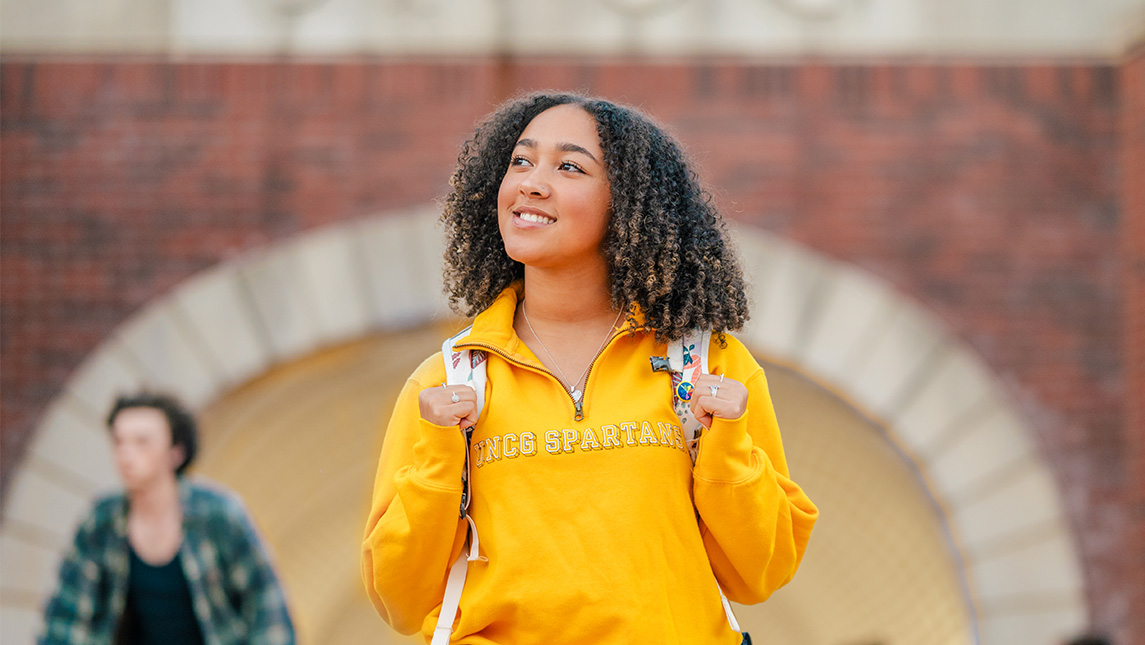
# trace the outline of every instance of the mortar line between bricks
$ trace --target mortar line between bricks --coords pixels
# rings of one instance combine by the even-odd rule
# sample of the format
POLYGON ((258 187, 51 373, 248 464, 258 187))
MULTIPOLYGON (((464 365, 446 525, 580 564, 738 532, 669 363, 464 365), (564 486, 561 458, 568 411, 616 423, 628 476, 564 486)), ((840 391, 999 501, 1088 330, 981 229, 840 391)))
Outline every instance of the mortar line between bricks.
POLYGON ((352 254, 351 263, 354 268, 354 276, 355 286, 369 313, 369 328, 374 329, 380 328, 383 317, 383 313, 374 295, 377 291, 377 286, 373 280, 367 260, 368 251, 365 246, 365 237, 362 233, 362 229, 366 226, 366 222, 360 218, 351 223, 351 244, 352 254))
POLYGON ((269 322, 265 320, 254 296, 254 290, 250 283, 245 270, 246 267, 240 266, 236 272, 236 282, 240 304, 246 308, 248 318, 252 324, 257 342, 261 343, 264 354, 271 358, 270 364, 281 362, 282 358, 275 347, 270 332, 269 322))
POLYGON ((823 263, 817 263, 811 286, 796 325, 796 335, 792 345, 794 354, 801 357, 807 348, 813 323, 818 322, 828 296, 836 282, 828 279, 833 272, 826 268, 823 263))
MULTIPOLYGON (((317 343, 312 341, 303 349, 303 355, 313 351, 319 346, 330 341, 326 336, 327 330, 323 324, 323 317, 319 313, 319 301, 314 295, 314 289, 320 286, 311 284, 310 275, 306 270, 305 263, 305 257, 296 245, 287 256, 285 265, 288 273, 292 278, 302 296, 302 300, 307 306, 303 306, 303 314, 310 325, 316 336, 317 343)), ((323 227, 319 231, 325 232, 327 228, 323 227)))
POLYGON ((952 349, 948 341, 940 341, 930 348, 925 356, 910 374, 895 397, 885 408, 885 418, 889 420, 892 426, 898 424, 898 418, 902 413, 925 389, 936 377, 943 360, 949 354, 952 349))
POLYGON ((848 358, 843 361, 845 374, 855 374, 862 365, 870 359, 871 354, 875 349, 879 334, 887 329, 896 312, 892 306, 882 306, 877 316, 872 317, 865 328, 860 332, 848 358))
POLYGON ((227 380, 220 360, 214 353, 201 330, 188 313, 179 299, 168 296, 167 301, 173 324, 192 348, 200 351, 191 351, 210 375, 214 384, 221 387, 227 380))
POLYGON ((959 429, 988 418, 997 409, 990 405, 991 401, 987 395, 983 395, 972 403, 965 409, 948 418, 939 430, 933 435, 931 439, 917 448, 917 452, 924 461, 929 463, 935 461, 958 443, 960 439, 964 439, 966 435, 958 433, 959 429))
POLYGON ((70 543, 73 537, 73 533, 62 534, 52 529, 37 525, 18 518, 5 517, 3 519, 3 535, 27 545, 47 550, 63 549, 70 543))
POLYGON ((93 481, 85 476, 33 452, 29 452, 25 458, 25 468, 30 468, 57 486, 82 499, 88 499, 91 495, 92 491, 100 489, 103 485, 93 481))
POLYGON ((153 382, 158 380, 139 357, 123 340, 122 336, 123 326, 126 321, 122 321, 112 333, 113 344, 111 348, 118 360, 121 360, 132 374, 142 379, 144 388, 155 386, 153 382))

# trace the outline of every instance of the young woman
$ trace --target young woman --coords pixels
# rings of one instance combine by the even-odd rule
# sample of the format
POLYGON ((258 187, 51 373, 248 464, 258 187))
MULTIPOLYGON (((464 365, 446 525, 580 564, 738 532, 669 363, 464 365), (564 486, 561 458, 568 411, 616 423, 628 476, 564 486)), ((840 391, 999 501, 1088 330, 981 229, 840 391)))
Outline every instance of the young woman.
POLYGON ((486 351, 488 384, 479 418, 474 389, 448 384, 442 355, 431 356, 413 373, 400 395, 386 433, 363 548, 363 574, 370 597, 381 615, 399 632, 433 635, 450 567, 466 543, 467 521, 459 516, 467 451, 472 495, 469 513, 478 529, 481 560, 470 562, 451 643, 740 643, 742 636, 729 626, 719 592, 740 603, 759 603, 794 576, 818 511, 789 475, 763 371, 743 345, 723 332, 740 328, 748 312, 741 273, 713 207, 674 141, 655 123, 631 108, 569 94, 535 94, 507 104, 486 121, 462 150, 443 217, 447 232, 445 285, 454 309, 476 317, 470 333, 456 345, 486 351), (705 427, 693 465, 673 404, 672 375, 652 368, 649 358, 666 355, 669 344, 696 328, 713 330, 708 373, 696 379, 690 409, 705 427))

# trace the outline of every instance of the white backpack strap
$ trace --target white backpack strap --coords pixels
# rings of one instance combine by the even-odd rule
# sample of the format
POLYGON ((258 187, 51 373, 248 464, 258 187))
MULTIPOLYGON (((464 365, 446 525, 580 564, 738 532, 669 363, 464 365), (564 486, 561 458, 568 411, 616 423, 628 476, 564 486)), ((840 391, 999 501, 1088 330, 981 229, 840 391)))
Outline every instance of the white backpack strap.
MULTIPOLYGON (((460 599, 467 573, 468 562, 480 559, 479 550, 479 537, 475 523, 467 513, 472 497, 470 478, 469 440, 473 429, 469 428, 466 433, 465 467, 463 473, 463 490, 460 514, 468 521, 469 554, 464 549, 450 569, 438 621, 434 629, 431 645, 447 645, 451 636, 453 624, 458 614, 460 599)), ((448 385, 467 385, 473 388, 477 396, 477 412, 479 417, 483 408, 486 383, 487 353, 481 350, 455 349, 454 345, 470 333, 471 327, 444 341, 442 348, 448 385)))
POLYGON ((474 389, 477 394, 477 410, 479 418, 483 408, 486 383, 486 364, 487 354, 484 350, 454 349, 455 345, 469 334, 473 327, 469 327, 443 342, 442 353, 446 370, 448 385, 468 385, 474 389))
MULTIPOLYGON (((708 357, 712 332, 705 330, 691 330, 679 341, 670 344, 668 348, 668 358, 674 384, 673 399, 674 406, 681 423, 683 434, 687 443, 692 462, 695 463, 700 436, 704 428, 692 414, 689 402, 694 392, 694 382, 699 375, 709 373, 708 357)), ((731 607, 730 603, 717 584, 722 605, 730 627, 737 632, 741 632, 740 627, 731 607)))
POLYGON ((467 562, 480 559, 476 527, 472 519, 467 515, 471 540, 468 555, 463 548, 459 556, 451 566, 438 620, 434 630, 431 645, 447 645, 451 636, 453 623, 458 613, 460 599, 467 573, 467 562))
POLYGON ((725 613, 727 619, 732 630, 736 632, 741 632, 740 626, 734 614, 729 601, 723 593, 721 587, 719 590, 721 600, 725 613))
POLYGON ((694 464, 697 455, 699 438, 704 427, 693 417, 689 403, 694 391, 694 382, 699 375, 708 373, 708 355, 711 332, 706 330, 691 330, 681 340, 670 343, 668 347, 668 359, 673 381, 673 405, 681 424, 682 431, 691 458, 694 464))

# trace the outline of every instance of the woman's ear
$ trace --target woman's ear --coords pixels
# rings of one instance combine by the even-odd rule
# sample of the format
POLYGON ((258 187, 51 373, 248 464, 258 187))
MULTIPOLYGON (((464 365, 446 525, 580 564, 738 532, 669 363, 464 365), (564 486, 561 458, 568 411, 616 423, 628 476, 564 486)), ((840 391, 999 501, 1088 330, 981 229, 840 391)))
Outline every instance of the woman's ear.
POLYGON ((186 453, 185 448, 181 445, 173 445, 169 452, 170 467, 172 471, 178 470, 185 460, 186 453))

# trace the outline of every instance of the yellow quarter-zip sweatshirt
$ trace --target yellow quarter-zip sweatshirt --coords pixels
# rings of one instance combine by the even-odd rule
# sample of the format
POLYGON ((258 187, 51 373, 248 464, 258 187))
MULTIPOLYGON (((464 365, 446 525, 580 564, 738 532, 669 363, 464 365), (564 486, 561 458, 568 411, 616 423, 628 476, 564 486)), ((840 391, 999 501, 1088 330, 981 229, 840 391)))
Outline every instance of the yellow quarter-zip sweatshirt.
MULTIPOLYGON (((672 406, 670 374, 652 371, 648 357, 666 355, 668 349, 645 330, 617 332, 596 357, 589 371, 583 397, 583 418, 578 421, 572 396, 515 334, 512 323, 520 292, 512 286, 475 319, 472 331, 459 345, 488 350, 486 404, 468 446, 473 494, 470 514, 478 528, 482 561, 470 562, 452 642, 472 644, 736 644, 741 638, 727 625, 718 590, 740 603, 759 603, 792 578, 802 558, 819 511, 790 478, 764 372, 744 346, 729 335, 724 349, 712 341, 709 370, 744 383, 750 393, 746 413, 738 419, 716 419, 702 437, 695 466, 691 462, 672 406)), ((440 352, 423 362, 404 386, 386 430, 362 552, 363 577, 370 597, 382 617, 401 634, 421 631, 428 643, 440 610, 448 569, 464 547, 466 523, 459 515, 466 442, 458 427, 439 427, 419 418, 418 394, 447 380, 440 352)))

